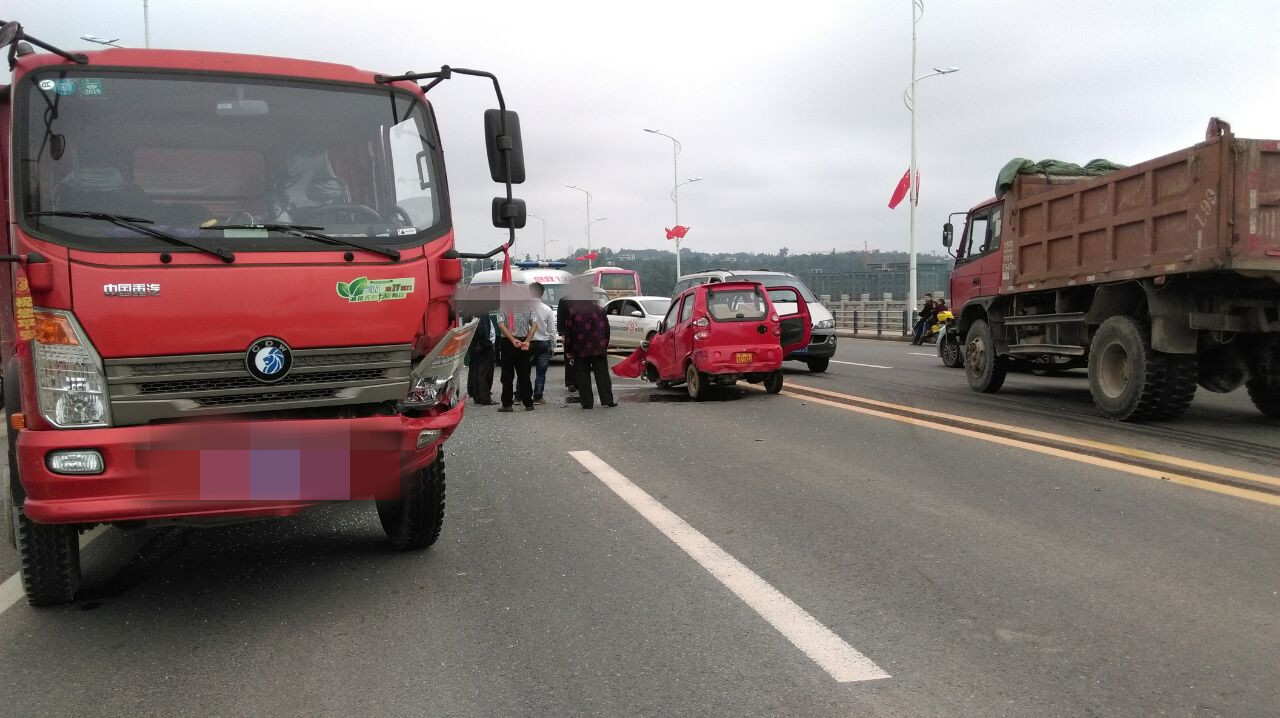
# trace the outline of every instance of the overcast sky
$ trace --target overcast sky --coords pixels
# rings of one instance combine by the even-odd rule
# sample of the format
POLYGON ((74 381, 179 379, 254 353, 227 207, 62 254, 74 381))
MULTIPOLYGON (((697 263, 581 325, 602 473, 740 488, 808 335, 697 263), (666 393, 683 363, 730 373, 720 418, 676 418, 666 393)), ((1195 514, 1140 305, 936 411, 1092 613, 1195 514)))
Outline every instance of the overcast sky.
MULTIPOLYGON (((585 197, 562 186, 578 184, 592 191, 595 246, 667 248, 662 228, 673 224, 671 142, 641 130, 656 127, 683 141, 679 175, 705 179, 681 189, 680 222, 692 227, 684 246, 698 251, 818 251, 908 247, 908 206, 889 211, 885 203, 909 162, 909 116, 900 99, 910 73, 911 0, 770 3, 650 2, 321 2, 317 0, 150 0, 152 47, 229 51, 327 60, 381 72, 424 71, 446 64, 491 70, 501 78, 509 107, 521 114, 529 181, 516 189, 532 212, 548 219, 553 255, 584 244, 585 197)), ((936 250, 945 216, 989 197, 999 168, 1013 156, 1084 161, 1099 157, 1132 164, 1200 141, 1210 115, 1222 116, 1241 136, 1280 138, 1280 2, 1084 1, 1049 3, 1012 0, 929 0, 919 28, 918 67, 959 66, 961 72, 919 83, 918 148, 922 174, 917 241, 921 251, 936 250)), ((459 248, 486 251, 501 240, 489 223, 489 200, 499 188, 488 181, 482 138, 482 110, 495 104, 486 84, 457 78, 430 93, 442 126, 459 248)), ((143 45, 142 0, 4 0, 4 12, 39 39, 82 48, 81 34, 111 37, 130 47, 143 45)), ((532 218, 516 244, 520 254, 541 252, 541 224, 532 218)))

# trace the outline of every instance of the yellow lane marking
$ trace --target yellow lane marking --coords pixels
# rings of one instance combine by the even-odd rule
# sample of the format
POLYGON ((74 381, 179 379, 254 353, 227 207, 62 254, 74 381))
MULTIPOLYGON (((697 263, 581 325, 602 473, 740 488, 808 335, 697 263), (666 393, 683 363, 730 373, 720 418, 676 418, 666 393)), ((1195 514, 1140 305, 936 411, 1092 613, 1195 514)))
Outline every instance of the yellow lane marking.
POLYGON ((805 391, 857 402, 863 404, 907 412, 921 416, 963 421, 968 424, 1076 446, 1095 449, 1139 459, 1157 462, 1190 470, 1220 475, 1280 487, 1280 477, 1250 472, 1113 444, 978 419, 902 405, 831 391, 792 382, 791 387, 805 391))
POLYGON ((1021 440, 983 433, 925 419, 915 418, 869 408, 856 406, 784 390, 781 394, 791 398, 830 406, 841 409, 990 442, 1131 474, 1165 481, 1280 507, 1280 496, 1268 494, 1234 486, 1222 484, 1117 461, 1082 454, 1021 440))

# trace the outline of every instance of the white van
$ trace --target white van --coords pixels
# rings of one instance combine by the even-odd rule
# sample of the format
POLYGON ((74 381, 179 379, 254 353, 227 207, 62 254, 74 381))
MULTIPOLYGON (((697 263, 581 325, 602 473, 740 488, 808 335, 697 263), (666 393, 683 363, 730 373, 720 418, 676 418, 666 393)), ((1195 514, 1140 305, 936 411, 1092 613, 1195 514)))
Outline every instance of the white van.
MULTIPOLYGON (((712 282, 731 281, 755 281, 771 286, 785 285, 795 288, 805 300, 813 323, 811 343, 807 347, 791 352, 784 359, 805 362, 812 372, 825 372, 836 349, 836 336, 833 316, 804 283, 794 275, 783 272, 763 270, 740 270, 714 269, 680 276, 671 294, 676 296, 689 287, 712 282)), ((788 303, 776 303, 779 314, 790 314, 796 311, 794 307, 788 307, 788 303)))
MULTIPOLYGON (((527 285, 540 282, 544 288, 543 302, 555 313, 559 299, 563 296, 574 276, 561 268, 564 263, 556 262, 521 262, 512 264, 512 285, 527 285)), ((478 272, 469 281, 468 286, 500 285, 502 276, 500 268, 478 272)), ((563 355, 563 345, 562 340, 558 335, 552 356, 563 355)))

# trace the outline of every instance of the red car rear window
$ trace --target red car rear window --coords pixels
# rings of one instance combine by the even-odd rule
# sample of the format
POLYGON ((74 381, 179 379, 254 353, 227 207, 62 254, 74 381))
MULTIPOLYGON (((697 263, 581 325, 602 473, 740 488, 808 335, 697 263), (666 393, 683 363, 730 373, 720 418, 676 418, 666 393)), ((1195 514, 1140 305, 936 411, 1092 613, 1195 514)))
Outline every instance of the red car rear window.
POLYGON ((757 289, 712 289, 708 291, 707 300, 708 313, 713 320, 719 322, 750 321, 759 321, 766 317, 767 306, 764 297, 757 289))

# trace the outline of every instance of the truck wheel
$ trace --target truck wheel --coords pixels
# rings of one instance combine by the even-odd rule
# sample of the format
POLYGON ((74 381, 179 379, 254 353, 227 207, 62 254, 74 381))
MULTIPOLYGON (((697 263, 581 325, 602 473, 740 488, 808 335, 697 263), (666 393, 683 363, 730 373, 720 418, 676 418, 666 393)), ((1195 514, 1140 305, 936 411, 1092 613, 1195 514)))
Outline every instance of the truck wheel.
POLYGON ((399 500, 376 500, 378 516, 389 542, 398 550, 422 549, 433 544, 438 538, 444 517, 446 485, 443 449, 438 449, 436 458, 429 466, 402 480, 401 496, 399 500))
POLYGON ((1115 316, 1104 321, 1095 334, 1090 347, 1088 369, 1090 388, 1096 407, 1108 418, 1126 421, 1172 418, 1184 412, 1194 396, 1198 372, 1196 358, 1192 356, 1161 354, 1150 347, 1149 329, 1130 316, 1115 316))
POLYGON ((1194 355, 1183 355, 1161 354, 1157 356, 1165 363, 1165 385, 1154 418, 1171 419, 1180 416, 1190 407, 1198 386, 1198 357, 1194 355))
POLYGON ((38 524, 28 519, 19 507, 10 506, 10 519, 14 526, 21 563, 21 575, 28 603, 33 606, 43 606, 63 604, 73 601, 80 582, 79 538, 76 526, 38 524))
POLYGON ((822 373, 828 370, 830 360, 829 357, 822 357, 808 360, 807 365, 810 372, 815 373, 822 373))
POLYGON ((951 341, 946 334, 938 339, 938 352, 944 366, 951 368, 959 368, 964 366, 964 354, 958 341, 951 341))
POLYGON ((972 389, 985 393, 994 393, 1002 387, 1008 371, 1008 358, 997 354, 990 326, 986 320, 980 319, 974 321, 968 332, 964 355, 964 364, 968 383, 972 389))
POLYGON ((783 389, 784 381, 783 371, 778 370, 766 375, 763 384, 766 391, 770 394, 777 394, 783 389))
POLYGON ((686 372, 686 386, 689 398, 695 401, 703 401, 706 397, 707 389, 704 377, 694 364, 690 363, 687 367, 686 372))
POLYGON ((1280 419, 1280 345, 1271 349, 1269 361, 1264 361, 1255 371, 1255 375, 1246 382, 1246 388, 1250 398, 1256 407, 1266 416, 1275 419, 1280 419))

